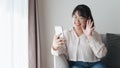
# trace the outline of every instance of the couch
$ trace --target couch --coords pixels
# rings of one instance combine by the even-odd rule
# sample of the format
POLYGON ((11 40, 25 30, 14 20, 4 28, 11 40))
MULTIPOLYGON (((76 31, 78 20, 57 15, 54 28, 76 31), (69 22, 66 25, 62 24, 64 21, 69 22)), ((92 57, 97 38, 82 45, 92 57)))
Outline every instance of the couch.
MULTIPOLYGON (((120 35, 111 33, 107 33, 105 34, 101 34, 101 38, 103 42, 107 48, 108 51, 106 56, 103 58, 102 57, 102 61, 106 64, 107 68, 120 68, 120 35)), ((59 55, 61 56, 54 56, 54 68, 69 68, 68 65, 68 63, 64 55, 59 55)))

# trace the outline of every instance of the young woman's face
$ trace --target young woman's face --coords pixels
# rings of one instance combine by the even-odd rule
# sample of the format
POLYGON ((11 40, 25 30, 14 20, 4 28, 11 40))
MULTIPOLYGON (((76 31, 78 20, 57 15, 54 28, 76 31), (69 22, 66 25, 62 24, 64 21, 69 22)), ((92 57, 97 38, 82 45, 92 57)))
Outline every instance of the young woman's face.
POLYGON ((79 16, 80 14, 78 12, 77 10, 73 16, 73 23, 75 28, 81 28, 81 26, 85 28, 86 26, 87 19, 85 17, 79 16))

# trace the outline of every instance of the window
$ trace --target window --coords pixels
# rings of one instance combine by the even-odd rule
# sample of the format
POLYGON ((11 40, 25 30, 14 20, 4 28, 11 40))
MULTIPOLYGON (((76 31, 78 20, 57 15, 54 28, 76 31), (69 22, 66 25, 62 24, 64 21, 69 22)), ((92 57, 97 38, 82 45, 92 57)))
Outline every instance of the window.
POLYGON ((0 68, 28 68, 28 0, 0 0, 0 68))

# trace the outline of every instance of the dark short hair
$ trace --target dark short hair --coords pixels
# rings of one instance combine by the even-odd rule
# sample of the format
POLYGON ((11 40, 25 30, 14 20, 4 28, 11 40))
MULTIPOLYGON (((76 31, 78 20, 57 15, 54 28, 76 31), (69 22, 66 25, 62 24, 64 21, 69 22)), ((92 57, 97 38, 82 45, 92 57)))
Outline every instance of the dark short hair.
MULTIPOLYGON (((92 15, 91 11, 89 7, 87 5, 81 4, 82 5, 77 5, 74 9, 72 13, 72 18, 74 14, 75 16, 75 12, 78 11, 79 15, 80 16, 84 17, 88 19, 91 19, 91 21, 94 21, 92 15)), ((94 24, 93 25, 94 27, 94 24)))

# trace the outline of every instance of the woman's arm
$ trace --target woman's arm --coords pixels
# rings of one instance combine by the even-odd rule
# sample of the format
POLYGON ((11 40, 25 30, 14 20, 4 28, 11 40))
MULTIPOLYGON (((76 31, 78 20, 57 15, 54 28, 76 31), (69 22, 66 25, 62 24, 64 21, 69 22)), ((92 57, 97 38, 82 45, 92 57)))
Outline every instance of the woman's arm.
POLYGON ((65 54, 66 53, 66 49, 65 45, 62 46, 56 49, 52 46, 51 49, 51 54, 55 56, 60 56, 58 55, 65 54))
POLYGON ((97 58, 101 58, 105 56, 107 52, 107 50, 103 42, 102 41, 100 36, 97 32, 93 31, 92 36, 88 38, 88 41, 92 50, 93 50, 93 52, 97 58))
POLYGON ((51 46, 51 53, 52 53, 52 55, 54 55, 54 56, 59 56, 60 54, 65 54, 66 55, 67 54, 67 49, 66 49, 67 48, 67 42, 66 41, 67 39, 66 38, 67 37, 67 31, 65 31, 63 32, 64 38, 63 39, 64 39, 64 43, 63 44, 61 44, 63 42, 58 40, 60 40, 60 38, 56 38, 55 36, 53 40, 53 45, 51 46), (58 42, 59 41, 59 42, 58 42))

